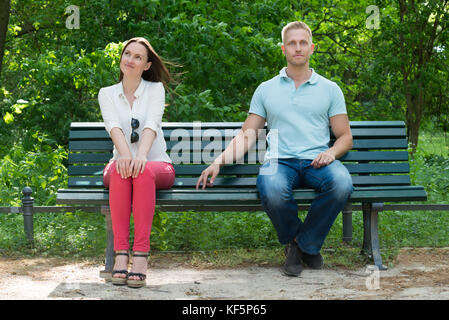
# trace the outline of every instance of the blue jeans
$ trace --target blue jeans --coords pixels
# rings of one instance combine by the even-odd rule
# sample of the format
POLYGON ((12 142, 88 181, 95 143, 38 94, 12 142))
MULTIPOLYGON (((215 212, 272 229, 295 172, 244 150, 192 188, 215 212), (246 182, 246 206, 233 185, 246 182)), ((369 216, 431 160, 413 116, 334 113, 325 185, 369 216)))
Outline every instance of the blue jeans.
POLYGON ((257 180, 257 186, 263 207, 277 232, 280 243, 285 244, 296 238, 299 247, 303 252, 314 255, 318 254, 326 237, 339 213, 343 208, 353 190, 352 179, 347 169, 340 161, 336 160, 326 166, 317 169, 311 166, 311 160, 288 159, 272 159, 267 161, 261 166, 257 180), (318 192, 303 223, 298 216, 298 206, 293 196, 293 189, 300 188, 313 188, 318 192))

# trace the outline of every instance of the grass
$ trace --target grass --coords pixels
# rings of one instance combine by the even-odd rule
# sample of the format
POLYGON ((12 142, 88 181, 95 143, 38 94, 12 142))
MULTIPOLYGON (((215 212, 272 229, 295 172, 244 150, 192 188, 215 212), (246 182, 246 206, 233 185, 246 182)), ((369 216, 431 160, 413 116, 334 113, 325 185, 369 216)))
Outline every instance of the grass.
MULTIPOLYGON (((151 239, 152 258, 161 261, 168 258, 171 262, 179 259, 193 267, 236 267, 249 265, 278 266, 283 262, 283 247, 278 243, 275 231, 265 212, 180 212, 176 213, 156 212, 151 239), (172 253, 182 251, 182 255, 172 253)), ((39 213, 34 216, 34 245, 32 249, 25 238, 23 227, 23 216, 16 214, 0 214, 0 256, 16 256, 57 257, 77 259, 97 259, 104 256, 106 241, 105 223, 102 215, 78 211, 63 213, 39 213)), ((379 231, 381 251, 384 264, 392 266, 400 247, 449 247, 449 213, 441 211, 385 211, 380 214, 379 231)), ((449 191, 449 137, 432 132, 423 132, 417 154, 410 162, 413 184, 424 185, 429 195, 428 203, 448 203, 447 195, 449 191)), ((363 221, 361 212, 353 212, 353 242, 348 245, 342 241, 342 220, 340 215, 336 220, 323 246, 322 252, 328 268, 340 267, 355 268, 365 265, 368 261, 359 253, 363 240, 363 221)), ((300 211, 300 218, 304 218, 306 213, 300 211)))

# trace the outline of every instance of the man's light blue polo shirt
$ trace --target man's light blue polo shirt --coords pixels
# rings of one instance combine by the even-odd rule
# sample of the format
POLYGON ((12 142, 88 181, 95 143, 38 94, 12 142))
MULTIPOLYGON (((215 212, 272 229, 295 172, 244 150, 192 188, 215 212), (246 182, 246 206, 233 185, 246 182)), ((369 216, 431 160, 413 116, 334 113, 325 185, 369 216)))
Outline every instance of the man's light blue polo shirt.
POLYGON ((337 84, 317 74, 312 68, 311 78, 296 89, 293 79, 289 78, 286 73, 287 68, 283 68, 277 76, 260 84, 255 91, 251 101, 249 113, 253 113, 266 118, 267 126, 270 131, 267 137, 268 149, 265 155, 265 160, 276 158, 292 158, 313 160, 318 154, 329 148, 330 136, 329 128, 330 124, 329 118, 339 114, 347 114, 343 93, 337 84))

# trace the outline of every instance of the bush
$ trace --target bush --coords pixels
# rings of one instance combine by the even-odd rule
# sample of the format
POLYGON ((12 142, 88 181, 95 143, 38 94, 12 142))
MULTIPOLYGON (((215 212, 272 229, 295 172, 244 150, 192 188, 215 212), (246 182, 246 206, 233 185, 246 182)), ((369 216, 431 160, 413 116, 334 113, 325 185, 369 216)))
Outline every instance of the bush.
POLYGON ((25 137, 10 147, 9 151, 2 157, 0 164, 0 182, 2 186, 0 189, 0 206, 21 206, 22 190, 26 186, 32 187, 33 192, 33 196, 35 200, 35 205, 55 205, 57 189, 66 186, 67 182, 67 170, 63 163, 67 158, 67 152, 62 146, 51 147, 45 135, 35 131, 35 133, 25 137))

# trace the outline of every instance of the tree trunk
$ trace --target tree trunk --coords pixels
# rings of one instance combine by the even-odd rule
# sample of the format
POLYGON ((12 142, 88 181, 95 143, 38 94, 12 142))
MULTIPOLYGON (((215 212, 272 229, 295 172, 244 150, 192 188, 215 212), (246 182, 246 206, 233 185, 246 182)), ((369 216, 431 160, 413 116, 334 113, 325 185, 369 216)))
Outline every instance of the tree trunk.
POLYGON ((1 74, 4 54, 6 37, 7 33, 9 20, 10 10, 10 0, 0 0, 0 76, 1 74))
POLYGON ((419 131, 421 120, 421 115, 415 114, 411 112, 409 112, 410 110, 410 106, 408 109, 406 122, 407 128, 407 135, 412 148, 411 152, 413 155, 416 151, 418 145, 419 131))
POLYGON ((412 155, 415 153, 418 145, 419 133, 420 126, 422 118, 424 106, 424 101, 425 99, 423 95, 423 88, 419 88, 417 91, 413 92, 408 91, 409 87, 406 87, 406 92, 407 110, 406 115, 407 135, 412 148, 412 155))

